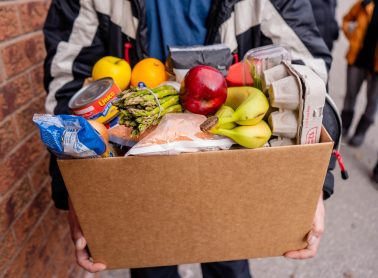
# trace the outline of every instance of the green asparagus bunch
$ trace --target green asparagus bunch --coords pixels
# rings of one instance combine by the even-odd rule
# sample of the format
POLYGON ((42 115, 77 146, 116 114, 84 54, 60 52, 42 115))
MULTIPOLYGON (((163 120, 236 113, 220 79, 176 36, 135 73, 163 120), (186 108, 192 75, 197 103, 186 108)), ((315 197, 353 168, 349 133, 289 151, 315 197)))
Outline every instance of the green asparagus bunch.
POLYGON ((182 112, 182 107, 179 103, 179 92, 173 87, 169 85, 165 85, 153 89, 139 88, 131 88, 124 91, 119 94, 117 99, 113 103, 119 111, 119 124, 124 125, 133 129, 131 135, 137 137, 149 127, 158 124, 163 115, 170 113, 175 113, 182 112), (151 91, 155 94, 153 95, 150 91, 151 91))

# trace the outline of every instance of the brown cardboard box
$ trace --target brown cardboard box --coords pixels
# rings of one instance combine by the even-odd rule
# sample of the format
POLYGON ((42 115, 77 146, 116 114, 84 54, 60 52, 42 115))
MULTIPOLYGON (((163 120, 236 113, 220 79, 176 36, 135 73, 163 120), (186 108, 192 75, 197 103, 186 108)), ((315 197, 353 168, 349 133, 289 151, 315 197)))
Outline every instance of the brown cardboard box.
POLYGON ((110 268, 147 267, 188 263, 218 261, 282 255, 285 251, 299 249, 306 246, 305 238, 311 227, 317 200, 321 191, 333 144, 327 134, 323 131, 320 144, 300 145, 249 150, 238 150, 185 154, 174 156, 131 157, 73 160, 60 160, 59 165, 93 257, 95 261, 105 263, 110 268))

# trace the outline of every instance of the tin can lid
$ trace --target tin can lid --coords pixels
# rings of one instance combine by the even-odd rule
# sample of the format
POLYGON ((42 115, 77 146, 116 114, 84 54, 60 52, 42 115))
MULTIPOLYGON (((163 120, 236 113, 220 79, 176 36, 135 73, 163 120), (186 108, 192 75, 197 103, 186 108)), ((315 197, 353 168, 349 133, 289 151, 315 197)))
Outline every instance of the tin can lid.
POLYGON ((113 85, 113 81, 112 78, 107 77, 95 81, 84 87, 77 92, 70 100, 68 105, 70 109, 77 109, 92 103, 100 98, 105 94, 106 94, 109 89, 113 85))

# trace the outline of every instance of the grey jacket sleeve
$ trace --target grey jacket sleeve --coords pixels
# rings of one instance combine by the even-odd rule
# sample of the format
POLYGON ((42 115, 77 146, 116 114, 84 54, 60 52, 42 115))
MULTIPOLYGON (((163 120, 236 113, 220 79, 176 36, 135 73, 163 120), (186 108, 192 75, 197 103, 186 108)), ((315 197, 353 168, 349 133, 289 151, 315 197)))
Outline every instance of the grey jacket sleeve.
POLYGON ((262 12, 261 29, 262 33, 267 37, 271 39, 273 43, 285 45, 289 48, 292 55, 292 59, 300 61, 312 69, 327 83, 328 77, 328 73, 332 60, 332 56, 320 34, 315 22, 314 16, 312 10, 309 0, 271 0, 269 1, 264 1, 264 7, 262 12))

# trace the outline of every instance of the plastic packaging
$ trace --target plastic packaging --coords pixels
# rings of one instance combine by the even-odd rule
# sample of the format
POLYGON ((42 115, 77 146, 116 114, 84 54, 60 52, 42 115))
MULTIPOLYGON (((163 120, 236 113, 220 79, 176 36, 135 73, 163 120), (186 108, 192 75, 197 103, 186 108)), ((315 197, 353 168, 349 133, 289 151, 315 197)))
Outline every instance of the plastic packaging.
POLYGON ((200 130, 200 126, 206 119, 206 117, 202 115, 187 113, 180 113, 176 114, 168 114, 164 116, 157 128, 139 142, 133 147, 129 151, 126 155, 174 155, 182 153, 219 150, 229 149, 235 142, 228 138, 221 136, 205 133, 200 130))
POLYGON ((284 61, 290 63, 291 61, 291 56, 288 50, 284 46, 278 45, 269 45, 266 46, 255 48, 248 51, 245 55, 243 60, 244 64, 244 72, 243 76, 245 81, 244 84, 248 85, 251 75, 253 80, 253 86, 263 91, 264 86, 262 77, 264 71, 278 65, 284 61))
POLYGON ((181 83, 189 69, 195 66, 200 65, 206 65, 211 66, 219 70, 225 76, 227 75, 229 67, 231 66, 233 57, 232 57, 230 48, 223 44, 215 44, 217 45, 201 46, 203 45, 184 47, 180 46, 173 46, 169 47, 170 57, 169 57, 173 68, 173 72, 176 77, 176 81, 181 83))
POLYGON ((107 145, 99 134, 90 124, 87 120, 80 116, 64 115, 59 115, 55 116, 46 114, 34 114, 33 120, 40 130, 40 135, 41 139, 48 149, 61 158, 71 157, 76 158, 101 157, 112 156, 112 154, 107 151, 107 145))

